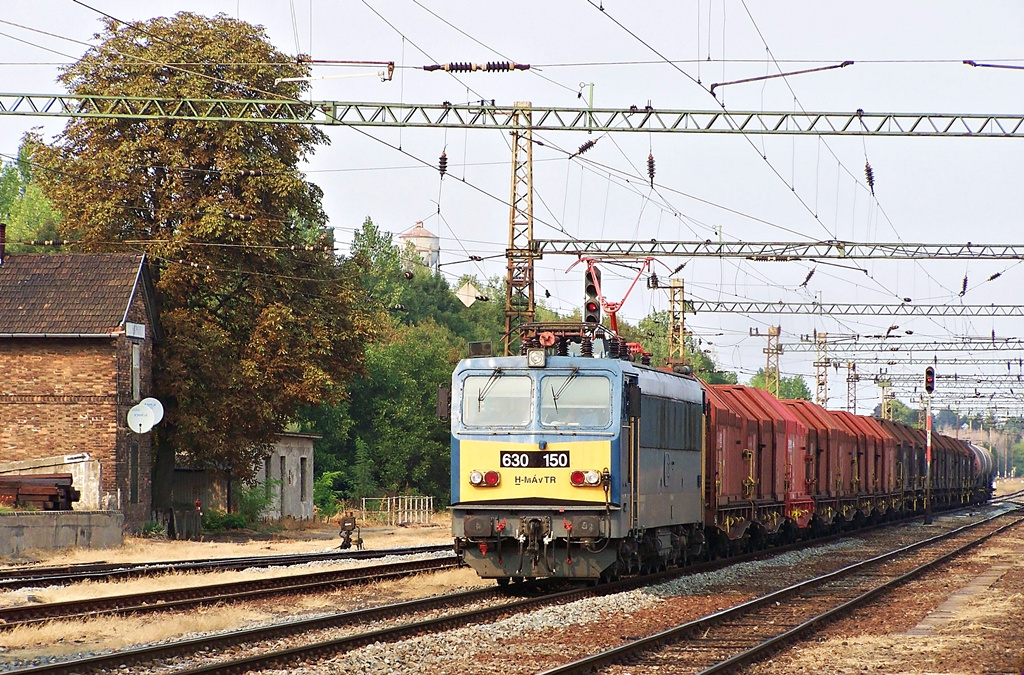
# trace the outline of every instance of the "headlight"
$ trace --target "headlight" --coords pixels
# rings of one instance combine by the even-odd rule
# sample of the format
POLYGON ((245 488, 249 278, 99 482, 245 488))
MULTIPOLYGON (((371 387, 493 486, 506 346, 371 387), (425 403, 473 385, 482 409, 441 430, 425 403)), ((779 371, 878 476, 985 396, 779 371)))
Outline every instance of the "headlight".
POLYGON ((469 482, 473 485, 481 485, 483 482, 483 475, 480 471, 474 470, 470 472, 469 478, 469 482))

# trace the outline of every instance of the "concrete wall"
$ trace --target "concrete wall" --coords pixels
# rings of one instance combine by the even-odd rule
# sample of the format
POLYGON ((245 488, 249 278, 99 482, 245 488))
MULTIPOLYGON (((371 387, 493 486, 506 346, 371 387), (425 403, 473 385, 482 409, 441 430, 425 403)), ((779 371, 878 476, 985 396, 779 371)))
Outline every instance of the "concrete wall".
POLYGON ((52 512, 20 512, 0 514, 0 558, 19 556, 30 550, 57 550, 75 547, 84 548, 113 548, 123 545, 124 514, 117 511, 56 511, 52 512))

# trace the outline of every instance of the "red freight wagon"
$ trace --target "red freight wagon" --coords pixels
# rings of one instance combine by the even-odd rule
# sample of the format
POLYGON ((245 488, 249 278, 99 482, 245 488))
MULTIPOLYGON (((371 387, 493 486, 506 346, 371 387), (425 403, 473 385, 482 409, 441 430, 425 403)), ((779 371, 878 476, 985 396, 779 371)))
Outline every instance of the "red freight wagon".
POLYGON ((802 529, 809 526, 814 513, 814 502, 810 497, 807 487, 808 467, 804 459, 807 452, 808 431, 805 425, 790 408, 766 391, 759 389, 749 389, 750 393, 760 400, 763 407, 776 415, 776 426, 784 431, 783 445, 777 445, 777 465, 783 467, 783 499, 785 507, 784 513, 797 527, 802 529))
POLYGON ((868 455, 869 434, 859 422, 857 416, 845 411, 828 411, 837 422, 845 427, 851 436, 852 443, 842 449, 839 465, 840 475, 834 476, 834 480, 839 486, 840 513, 848 521, 854 520, 860 511, 858 497, 868 489, 869 483, 865 485, 866 470, 862 459, 868 455))
POLYGON ((752 422, 736 413, 715 387, 705 386, 706 396, 709 412, 705 474, 708 478, 706 484, 706 522, 720 525, 719 509, 728 505, 741 503, 748 506, 750 497, 745 495, 744 480, 748 478, 747 470, 741 461, 744 449, 754 447, 757 442, 756 432, 752 422))
POLYGON ((924 448, 920 443, 921 439, 911 428, 901 423, 883 419, 878 421, 896 440, 895 458, 893 466, 892 507, 896 510, 916 510, 915 493, 921 483, 917 473, 919 464, 917 458, 920 453, 923 457, 924 448))

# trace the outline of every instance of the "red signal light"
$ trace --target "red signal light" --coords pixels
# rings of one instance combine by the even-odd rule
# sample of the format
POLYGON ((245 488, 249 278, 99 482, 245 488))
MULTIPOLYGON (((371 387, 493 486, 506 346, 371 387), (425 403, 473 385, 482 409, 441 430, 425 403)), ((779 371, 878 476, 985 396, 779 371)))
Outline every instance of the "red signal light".
POLYGON ((585 481, 585 472, 577 470, 570 473, 570 483, 575 486, 582 486, 585 481))
POLYGON ((490 470, 492 471, 487 471, 484 475, 484 483, 488 486, 496 486, 500 481, 500 474, 496 471, 490 470))

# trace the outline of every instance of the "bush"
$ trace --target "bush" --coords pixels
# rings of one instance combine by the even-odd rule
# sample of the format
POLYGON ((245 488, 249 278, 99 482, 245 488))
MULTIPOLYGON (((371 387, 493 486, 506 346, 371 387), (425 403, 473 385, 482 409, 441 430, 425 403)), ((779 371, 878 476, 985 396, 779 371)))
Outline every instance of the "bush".
POLYGON ((202 520, 202 529, 205 531, 221 531, 229 529, 244 529, 247 525, 245 518, 238 514, 229 514, 216 509, 212 509, 203 513, 202 520))
POLYGON ((327 471, 314 481, 313 495, 314 505, 319 517, 324 520, 328 520, 337 514, 341 509, 341 503, 338 498, 338 492, 334 488, 335 481, 344 474, 340 471, 327 471))
POLYGON ((244 523, 242 527, 255 525, 264 515, 266 510, 275 504, 281 480, 272 479, 263 484, 255 484, 248 486, 235 483, 234 491, 237 515, 242 518, 244 523))
POLYGON ((159 538, 165 536, 167 531, 166 527, 155 521, 149 519, 143 526, 139 533, 139 536, 149 538, 159 538))

